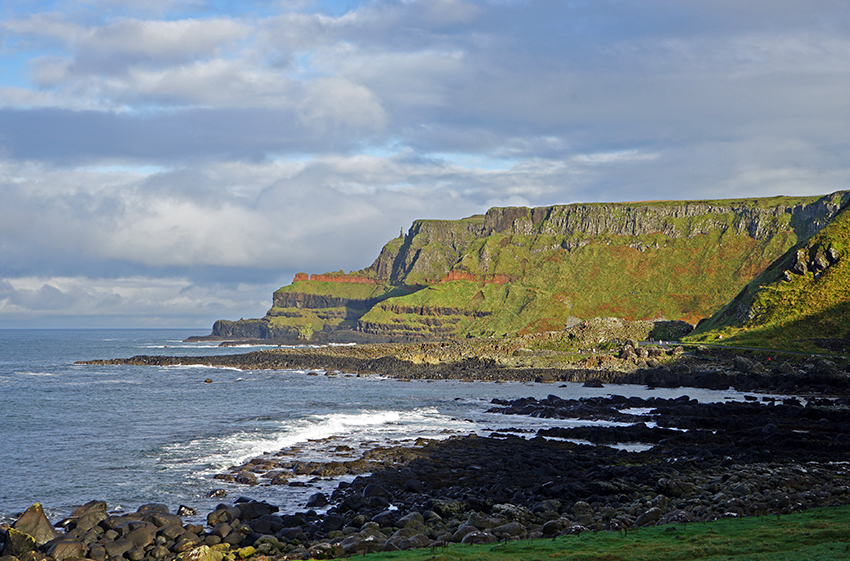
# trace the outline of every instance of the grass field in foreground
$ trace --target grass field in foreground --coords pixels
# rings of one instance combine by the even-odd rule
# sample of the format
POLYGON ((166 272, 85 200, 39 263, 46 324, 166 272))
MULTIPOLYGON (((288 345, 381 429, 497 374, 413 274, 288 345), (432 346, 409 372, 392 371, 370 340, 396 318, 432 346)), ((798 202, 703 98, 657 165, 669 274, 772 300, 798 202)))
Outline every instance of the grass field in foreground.
POLYGON ((626 534, 611 532, 588 533, 551 539, 527 540, 485 545, 453 545, 447 548, 425 549, 357 556, 366 560, 431 561, 571 560, 580 561, 652 561, 701 560, 716 561, 729 559, 771 561, 850 559, 850 506, 811 510, 793 515, 728 519, 706 523, 676 524, 631 530, 626 534))

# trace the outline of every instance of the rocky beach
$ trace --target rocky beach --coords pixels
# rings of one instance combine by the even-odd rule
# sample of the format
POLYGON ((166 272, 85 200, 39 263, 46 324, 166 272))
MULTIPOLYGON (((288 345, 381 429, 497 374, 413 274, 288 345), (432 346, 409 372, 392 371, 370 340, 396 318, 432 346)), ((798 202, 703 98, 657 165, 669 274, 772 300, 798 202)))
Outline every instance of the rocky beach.
POLYGON ((398 446, 369 446, 356 450, 327 441, 313 444, 333 449, 336 457, 326 462, 303 459, 298 449, 273 451, 221 472, 214 479, 240 485, 239 497, 214 488, 222 503, 206 515, 206 524, 187 522, 198 514, 178 505, 148 504, 131 513, 112 513, 98 500, 83 506, 53 527, 37 505, 3 530, 4 561, 78 558, 143 560, 186 559, 236 560, 260 555, 277 559, 322 558, 459 543, 483 543, 601 531, 627 532, 633 528, 751 516, 783 515, 812 508, 850 504, 850 403, 846 365, 834 358, 681 346, 660 341, 642 345, 624 336, 600 343, 600 325, 578 326, 571 331, 504 340, 286 349, 210 357, 138 356, 89 362, 99 364, 201 364, 245 368, 316 369, 315 374, 381 375, 409 379, 522 380, 556 384, 569 381, 598 386, 616 382, 655 387, 733 387, 749 392, 744 402, 700 403, 686 396, 672 399, 621 396, 567 399, 553 395, 546 398, 492 399, 489 411, 509 419, 571 419, 602 422, 591 426, 532 428, 503 429, 488 436, 457 435, 444 439, 421 439, 398 446), (304 486, 337 481, 334 491, 316 491, 298 508, 250 498, 256 486, 304 486), (311 476, 306 483, 293 477, 311 476))

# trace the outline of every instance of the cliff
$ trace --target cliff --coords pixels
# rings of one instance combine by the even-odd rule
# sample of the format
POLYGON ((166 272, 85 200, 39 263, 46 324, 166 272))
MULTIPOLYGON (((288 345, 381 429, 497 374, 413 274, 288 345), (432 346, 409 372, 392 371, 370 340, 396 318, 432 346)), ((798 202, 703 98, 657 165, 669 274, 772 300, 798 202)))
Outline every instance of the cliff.
MULTIPOLYGON (((387 242, 372 265, 361 271, 297 277, 294 283, 275 292, 272 310, 261 320, 242 320, 252 334, 267 326, 262 338, 311 336, 344 330, 393 338, 436 338, 559 330, 573 317, 615 316, 630 319, 665 319, 695 322, 716 312, 778 257, 823 229, 850 198, 848 191, 820 197, 780 197, 735 200, 575 204, 532 208, 492 208, 487 213, 460 220, 416 220, 406 235, 387 242)), ((213 335, 238 334, 231 323, 214 328, 213 335)))
POLYGON ((807 240, 799 241, 740 291, 734 299, 705 321, 701 322, 690 338, 694 341, 809 352, 830 351, 844 353, 850 352, 850 202, 821 230, 807 240))

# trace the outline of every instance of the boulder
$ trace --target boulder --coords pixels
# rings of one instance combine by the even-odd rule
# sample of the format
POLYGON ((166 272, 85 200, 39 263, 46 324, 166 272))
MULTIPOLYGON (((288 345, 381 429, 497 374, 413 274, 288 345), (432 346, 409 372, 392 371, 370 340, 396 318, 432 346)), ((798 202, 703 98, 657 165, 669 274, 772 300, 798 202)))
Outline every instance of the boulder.
POLYGON ((476 531, 466 535, 461 541, 462 544, 484 544, 493 543, 497 541, 497 537, 488 532, 480 531, 476 531))
POLYGON ((226 523, 216 525, 211 531, 210 534, 223 538, 227 536, 232 530, 232 527, 226 523))
POLYGON ((670 478, 660 478, 655 487, 656 492, 669 497, 677 498, 692 492, 694 488, 693 484, 689 482, 670 478))
POLYGON ((291 472, 282 472, 274 475, 269 483, 272 485, 286 485, 289 481, 290 476, 291 478, 291 472))
POLYGON ((408 479, 404 485, 404 490, 410 492, 419 493, 424 490, 424 485, 421 481, 414 479, 408 479))
POLYGON ((795 256, 794 263, 791 269, 792 272, 799 275, 803 275, 808 272, 808 268, 806 262, 806 253, 804 249, 801 249, 796 252, 795 256))
POLYGON ((75 523, 75 528, 83 531, 87 531, 93 528, 108 517, 106 510, 92 510, 85 513, 78 518, 75 523))
POLYGON ((311 546, 307 552, 310 559, 332 559, 340 557, 344 554, 344 551, 340 544, 333 544, 325 542, 320 542, 311 546))
POLYGON ((18 531, 14 528, 10 528, 6 534, 5 544, 3 551, 4 556, 11 556, 19 558, 26 553, 38 550, 37 545, 33 537, 26 533, 18 531))
POLYGON ((17 531, 27 534, 32 537, 37 546, 41 546, 59 536, 59 534, 54 528, 45 515, 42 507, 39 503, 35 503, 24 512, 12 526, 17 531))
POLYGON ((811 270, 818 272, 824 270, 830 266, 830 262, 826 255, 821 251, 817 251, 817 252, 813 259, 811 260, 810 265, 811 270))
POLYGON ((484 530, 489 529, 500 524, 501 521, 494 520, 484 516, 477 512, 473 511, 469 515, 466 522, 466 525, 472 526, 479 530, 484 530))
POLYGON ((165 504, 149 503, 141 506, 137 509, 137 513, 146 514, 163 514, 167 515, 170 514, 169 508, 165 504))
POLYGON ((733 368, 740 372, 751 372, 754 366, 753 361, 741 356, 736 356, 733 360, 733 368))
POLYGON ((183 561, 222 561, 223 557, 223 552, 211 549, 209 546, 202 545, 186 553, 183 557, 183 561))
POLYGON ((374 484, 368 484, 363 490, 363 498, 380 497, 384 498, 388 501, 392 500, 392 494, 384 488, 378 485, 374 484))
POLYGON ((553 536, 557 535, 564 530, 572 525, 572 523, 569 519, 563 518, 558 518, 558 519, 547 521, 542 528, 542 532, 544 536, 553 536))
POLYGON ((155 541, 156 527, 140 527, 133 530, 127 534, 126 539, 130 540, 137 547, 144 547, 151 544, 155 541))
POLYGON ((358 534, 352 534, 338 544, 342 548, 344 556, 363 555, 382 551, 383 547, 383 541, 379 540, 376 536, 362 536, 358 534))
POLYGON ((395 518, 396 520, 396 511, 389 510, 385 510, 372 517, 371 521, 378 524, 380 526, 391 526, 396 525, 395 518))
POLYGON ((688 512, 684 510, 675 510, 665 515, 658 521, 657 525, 672 524, 680 524, 693 522, 693 516, 688 512))
POLYGON ((466 524, 463 524, 457 528, 457 529, 451 537, 450 541, 457 543, 461 542, 466 535, 478 531, 478 529, 474 526, 466 524))
POLYGON ((77 508, 71 513, 70 517, 75 518, 81 517, 92 512, 100 512, 107 513, 107 502, 101 501, 93 500, 77 508))
POLYGON ((493 513, 498 516, 501 516, 513 521, 526 522, 531 521, 534 517, 532 511, 524 507, 512 504, 506 503, 504 504, 497 504, 493 506, 493 513))
POLYGON ((422 514, 416 511, 413 511, 398 519, 397 525, 402 528, 407 527, 409 523, 411 526, 416 525, 424 524, 425 520, 422 514))
POLYGON ((201 542, 200 538, 195 534, 190 532, 186 532, 180 536, 170 550, 175 553, 181 553, 190 550, 201 542))
POLYGON ((439 499, 433 501, 431 508, 434 512, 443 518, 459 517, 466 509, 466 505, 464 502, 456 500, 445 500, 439 499))
POLYGON ((422 548, 428 546, 431 542, 430 538, 424 534, 418 533, 393 545, 395 545, 400 550, 404 550, 422 548))
POLYGON ((834 248, 830 247, 830 248, 826 250, 826 256, 829 261, 833 264, 837 263, 840 259, 840 253, 834 248))
POLYGON ((104 547, 101 543, 95 543, 90 545, 89 551, 87 557, 96 561, 103 561, 106 559, 107 555, 106 551, 104 547))
POLYGON ((317 492, 309 497, 306 503, 306 507, 310 508, 314 508, 326 506, 328 503, 328 499, 326 495, 321 492, 317 492))
POLYGON ((525 526, 515 521, 513 521, 493 528, 489 531, 498 538, 500 539, 524 536, 527 532, 525 526))
POLYGON ((172 540, 176 538, 186 532, 182 525, 178 524, 173 524, 162 528, 159 530, 158 534, 162 536, 167 540, 172 540))
POLYGON ((394 545, 397 549, 402 550, 410 549, 416 547, 423 547, 429 543, 430 543, 430 539, 417 530, 410 528, 401 528, 392 535, 384 544, 384 550, 387 550, 387 544, 394 545), (411 542, 411 538, 417 538, 411 542))
POLYGON ((342 515, 336 514, 329 514, 325 516, 325 517, 320 526, 323 532, 327 533, 327 532, 340 530, 345 527, 346 520, 342 515))
POLYGON ((635 526, 645 526, 654 524, 662 517, 662 512, 660 508, 657 507, 653 507, 648 510, 640 515, 635 522, 635 526))
POLYGON ((153 559, 162 559, 171 556, 170 550, 164 545, 159 545, 154 547, 149 554, 153 559))
POLYGON ((577 501, 571 509, 577 523, 584 526, 591 526, 595 521, 593 513, 593 508, 586 501, 577 501))
POLYGON ((103 544, 108 557, 113 558, 120 558, 127 552, 134 548, 135 546, 132 541, 120 537, 118 540, 107 542, 103 544))
POLYGON ((235 476, 235 481, 238 483, 248 485, 254 485, 258 484, 256 475, 252 473, 247 471, 243 471, 235 476))
POLYGON ((270 504, 263 501, 250 501, 239 505, 238 509, 241 513, 235 517, 245 521, 251 521, 261 517, 275 513, 279 511, 279 507, 270 504))
POLYGON ((155 513, 146 515, 143 520, 152 524, 159 528, 162 528, 173 525, 183 526, 183 522, 180 516, 155 513))
POLYGON ((235 507, 226 507, 222 508, 218 508, 207 516, 207 521, 208 525, 214 527, 221 523, 228 523, 240 517, 241 513, 240 509, 235 507))

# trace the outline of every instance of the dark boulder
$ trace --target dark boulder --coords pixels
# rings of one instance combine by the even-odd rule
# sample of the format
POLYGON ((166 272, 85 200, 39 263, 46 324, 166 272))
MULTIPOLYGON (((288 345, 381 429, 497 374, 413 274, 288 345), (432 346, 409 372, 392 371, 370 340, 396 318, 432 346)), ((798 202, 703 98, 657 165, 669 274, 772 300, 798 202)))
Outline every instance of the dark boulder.
POLYGON ((465 535, 461 541, 462 544, 484 544, 493 543, 497 541, 497 537, 488 532, 480 531, 475 531, 465 535))
POLYGON ((318 492, 309 497, 306 503, 306 507, 311 508, 322 507, 328 505, 328 498, 324 493, 318 492))
POLYGON ((29 552, 33 552, 37 550, 37 545, 33 537, 26 533, 10 528, 6 534, 5 544, 3 551, 4 556, 11 556, 20 558, 25 554, 29 552))
POLYGON ((103 544, 108 557, 113 558, 120 558, 127 552, 136 547, 131 540, 120 538, 117 540, 107 542, 103 544))
POLYGON ((41 546, 60 535, 54 528, 45 515, 42 507, 39 503, 35 503, 24 512, 12 526, 17 531, 27 534, 32 537, 37 545, 41 546))
POLYGON ((169 508, 165 504, 148 503, 150 504, 145 504, 139 507, 136 512, 142 514, 163 514, 167 515, 170 514, 169 508))
POLYGON ((244 521, 251 521, 261 517, 275 513, 279 511, 279 507, 270 504, 263 501, 252 501, 246 503, 240 504, 238 508, 240 515, 236 517, 244 521))
POLYGON ((107 513, 107 506, 106 502, 102 501, 93 500, 77 508, 71 513, 70 517, 77 518, 81 517, 92 512, 100 512, 107 513))
POLYGON ((53 561, 63 561, 66 559, 76 559, 85 557, 85 548, 80 542, 70 539, 64 539, 55 543, 48 549, 47 554, 55 560, 53 561))
POLYGON ((392 494, 384 488, 376 484, 368 484, 363 490, 363 498, 378 497, 382 497, 388 500, 392 500, 392 494))
POLYGON ((195 508, 184 505, 180 505, 177 510, 177 516, 193 516, 197 514, 197 512, 195 508))

